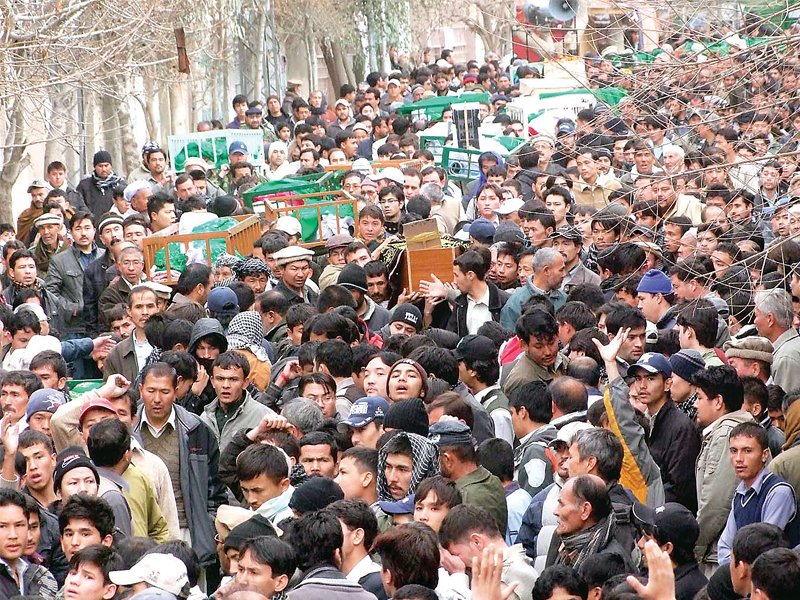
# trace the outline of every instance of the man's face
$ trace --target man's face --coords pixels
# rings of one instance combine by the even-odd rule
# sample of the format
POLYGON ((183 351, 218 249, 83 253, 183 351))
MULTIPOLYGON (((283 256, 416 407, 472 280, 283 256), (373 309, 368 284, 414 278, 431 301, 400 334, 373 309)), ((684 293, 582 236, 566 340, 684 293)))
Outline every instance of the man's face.
POLYGON ((237 368, 223 369, 219 367, 214 367, 211 382, 214 389, 216 391, 219 402, 222 406, 228 406, 238 401, 241 397, 246 384, 246 380, 241 368, 237 368))
POLYGON ((353 136, 351 136, 341 142, 340 147, 344 154, 347 160, 351 160, 357 153, 357 139, 353 136))
POLYGON ((162 152, 151 152, 148 156, 147 165, 152 175, 157 176, 163 174, 166 169, 166 158, 162 152))
POLYGON ((556 257, 552 265, 546 268, 545 267, 546 283, 548 290, 557 289, 561 284, 566 274, 565 260, 562 255, 558 254, 556 257))
POLYGON ((654 162, 654 155, 648 150, 642 149, 634 151, 634 162, 639 173, 651 173, 654 162))
POLYGON ((648 407, 653 407, 653 413, 657 410, 666 398, 671 386, 671 378, 666 378, 661 374, 652 374, 640 368, 635 370, 631 387, 631 392, 640 403, 648 407))
POLYGON ((328 252, 328 263, 335 266, 344 266, 346 263, 345 254, 346 246, 340 246, 342 247, 331 248, 328 252))
POLYGON ((55 457, 43 444, 33 444, 35 445, 19 450, 25 458, 26 466, 25 484, 29 489, 39 492, 52 487, 53 483, 52 478, 55 467, 55 457))
POLYGON ((384 472, 388 489, 391 495, 394 500, 400 500, 409 495, 413 470, 413 462, 411 457, 404 454, 389 454, 387 457, 384 472))
POLYGON ((67 560, 71 560, 72 556, 79 551, 91 545, 105 543, 99 531, 92 522, 87 519, 70 518, 61 536, 61 545, 67 560))
POLYGON ((349 110, 347 106, 343 104, 337 104, 335 111, 337 118, 341 121, 346 123, 349 119, 349 110))
POLYGON ((116 596, 117 585, 106 583, 106 579, 100 567, 92 563, 82 562, 75 567, 70 569, 66 577, 64 588, 64 600, 110 600, 116 596))
POLYGON ((332 390, 321 384, 312 382, 307 384, 303 389, 301 396, 314 401, 323 413, 324 418, 333 418, 336 413, 336 397, 332 390))
POLYGON ((172 410, 176 394, 173 380, 170 376, 157 377, 154 375, 148 375, 145 380, 140 385, 140 392, 144 405, 147 417, 151 422, 160 423, 166 422, 172 410))
POLYGON ((590 153, 586 153, 578 156, 577 161, 577 167, 580 175, 583 180, 589 182, 593 182, 598 173, 597 164, 590 153))
POLYGON ((359 498, 364 494, 366 481, 365 474, 360 471, 358 465, 352 457, 346 457, 341 460, 335 482, 339 485, 343 492, 346 499, 355 498, 359 498))
POLYGON ((124 236, 123 229, 121 224, 113 224, 105 226, 99 235, 100 239, 105 247, 109 248, 114 244, 122 240, 124 236))
POLYGON ((284 282, 292 289, 299 290, 303 288, 310 274, 310 265, 308 261, 296 261, 288 264, 283 268, 281 276, 284 282))
POLYGON ((637 297, 637 305, 649 322, 656 323, 661 317, 663 312, 659 300, 660 295, 646 292, 638 292, 637 297))
POLYGON ((85 219, 74 224, 70 231, 74 242, 79 249, 89 249, 93 245, 95 234, 95 227, 90 219, 85 219))
MULTIPOLYGON (((124 240, 132 243, 141 249, 143 246, 143 241, 147 234, 147 230, 142 225, 136 224, 129 224, 124 230, 124 240)), ((143 261, 141 261, 141 265, 143 266, 143 261)))
POLYGON ((386 275, 382 274, 377 276, 367 276, 368 294, 373 301, 377 303, 380 303, 388 299, 388 280, 386 275))
POLYGON ((131 301, 131 305, 128 312, 130 318, 135 327, 143 329, 145 323, 151 316, 157 312, 156 295, 150 290, 141 292, 132 295, 131 301))
POLYGON ((92 470, 87 467, 78 467, 70 470, 65 474, 61 482, 59 491, 61 495, 62 501, 66 501, 70 496, 80 493, 85 493, 91 496, 96 496, 98 492, 98 482, 92 470))
POLYGON ((378 440, 384 432, 383 426, 373 422, 372 422, 359 429, 353 429, 352 432, 351 441, 354 446, 360 446, 370 448, 376 448, 378 440))
POLYGON ((50 184, 53 188, 60 188, 64 183, 66 179, 66 174, 64 170, 59 169, 55 169, 47 173, 47 179, 50 184))
POLYGON ((220 349, 215 345, 205 339, 201 339, 197 344, 195 352, 198 358, 213 361, 220 353, 220 349))
POLYGON ((557 334, 551 338, 531 336, 527 343, 523 343, 527 355, 532 361, 541 366, 546 368, 554 365, 557 357, 559 340, 557 334))
POLYGON ((421 181, 419 176, 413 175, 407 175, 404 179, 403 190, 405 198, 410 198, 419 193, 419 190, 421 186, 421 181))
POLYGON ((399 220, 401 209, 401 203, 396 195, 388 193, 378 200, 378 203, 382 211, 386 221, 395 222, 399 220))
POLYGON ((521 226, 522 229, 531 245, 538 248, 544 245, 548 240, 549 234, 553 232, 551 227, 545 228, 541 222, 537 220, 523 220, 521 226))
POLYGON ((653 183, 652 188, 653 192, 661 210, 662 214, 667 212, 674 205, 676 198, 676 194, 672 183, 667 179, 663 179, 653 183))
POLYGON ((783 237, 788 235, 790 226, 789 217, 789 210, 785 207, 779 208, 781 209, 776 210, 771 219, 771 227, 774 234, 779 237, 783 237))
POLYGON ((256 510, 266 502, 281 495, 287 489, 288 483, 288 478, 279 483, 274 482, 263 472, 253 479, 242 481, 240 483, 244 499, 252 510, 256 510))
POLYGON ((36 273, 36 264, 34 258, 30 257, 25 257, 17 260, 13 268, 13 280, 18 283, 24 286, 31 286, 35 281, 37 276, 36 273))
POLYGON ((737 436, 729 439, 729 455, 737 478, 749 486, 752 482, 765 466, 770 454, 768 448, 762 449, 757 441, 754 437, 746 436, 737 436))
POLYGON ((15 561, 22 556, 27 544, 28 532, 28 521, 24 511, 21 507, 12 505, 0 507, 0 559, 9 562, 15 561))
POLYGON ((559 494, 557 506, 553 512, 557 518, 557 532, 562 536, 576 533, 584 529, 586 522, 583 516, 586 510, 585 503, 574 495, 572 482, 568 481, 561 490, 559 494))
POLYGON ((30 416, 28 419, 28 423, 29 429, 43 433, 49 437, 51 437, 50 427, 50 423, 53 413, 46 411, 38 411, 30 416))
POLYGON ((124 339, 130 336, 135 328, 135 326, 127 314, 119 319, 112 321, 110 329, 114 333, 124 339))
POLYGON ((362 216, 359 221, 359 236, 366 241, 372 241, 381 235, 383 231, 383 224, 380 219, 368 216, 362 216))
POLYGON ((96 165, 94 168, 95 173, 98 178, 102 180, 106 179, 110 175, 112 171, 112 167, 111 163, 105 162, 96 165))
POLYGON ((176 222, 176 218, 175 205, 172 203, 166 203, 158 212, 150 214, 151 220, 151 226, 154 231, 164 229, 176 222))
POLYGON ((735 196, 731 201, 727 208, 727 216, 732 221, 738 222, 745 221, 751 218, 752 212, 752 205, 748 203, 740 196, 735 196))
POLYGON ((268 599, 273 597, 275 593, 285 588, 288 582, 288 578, 284 575, 274 575, 270 566, 266 564, 262 564, 255 560, 250 550, 248 548, 241 557, 238 563, 238 571, 235 576, 236 583, 246 586, 262 595, 268 599))
POLYGON ((251 274, 244 276, 243 281, 246 285, 252 289, 255 295, 261 294, 265 291, 267 282, 267 277, 266 273, 260 273, 256 274, 251 274))
POLYGON ((762 188, 768 191, 772 191, 776 189, 780 180, 780 172, 775 167, 767 166, 762 169, 760 175, 760 181, 762 188))
POLYGON ((261 125, 261 121, 262 115, 261 113, 253 113, 255 114, 245 115, 245 121, 250 129, 260 129, 261 125))
POLYGON ((38 231, 44 245, 48 247, 57 247, 59 235, 61 228, 61 224, 46 224, 39 227, 38 231))
POLYGON ((407 364, 401 364, 391 370, 387 384, 389 396, 393 402, 413 398, 419 398, 422 392, 423 384, 420 374, 414 366, 407 364))
POLYGON ((499 283, 506 285, 510 285, 516 281, 518 276, 518 265, 513 256, 506 254, 498 254, 497 258, 494 264, 494 271, 496 279, 499 283))
POLYGON ((300 461, 307 475, 312 476, 316 475, 331 478, 336 477, 337 467, 336 461, 331 452, 331 447, 325 443, 318 445, 309 445, 301 447, 300 452, 300 461))
POLYGON ((415 500, 414 513, 414 521, 424 523, 430 527, 436 532, 438 532, 444 519, 447 515, 449 511, 447 504, 440 503, 435 492, 431 491, 424 498, 415 500))
MULTIPOLYGON (((183 201, 187 200, 191 196, 199 191, 194 181, 190 179, 180 184, 175 186, 176 196, 183 201)), ((205 180, 202 180, 204 186, 206 184, 205 180)), ((173 213, 174 211, 174 204, 173 206, 173 213)))
POLYGON ((698 232, 697 237, 697 251, 703 256, 710 257, 718 245, 718 239, 714 232, 709 230, 698 232))
POLYGON ((369 251, 365 248, 360 248, 346 255, 347 263, 353 263, 357 264, 362 267, 372 260, 369 251))
POLYGON ((644 352, 645 340, 645 333, 646 329, 643 325, 643 327, 631 329, 627 340, 622 345, 619 351, 618 356, 630 364, 632 364, 640 358, 644 352))
POLYGON ((4 417, 13 423, 17 423, 20 419, 24 418, 29 398, 28 394, 23 386, 15 384, 4 384, 0 393, 0 404, 2 407, 4 417))

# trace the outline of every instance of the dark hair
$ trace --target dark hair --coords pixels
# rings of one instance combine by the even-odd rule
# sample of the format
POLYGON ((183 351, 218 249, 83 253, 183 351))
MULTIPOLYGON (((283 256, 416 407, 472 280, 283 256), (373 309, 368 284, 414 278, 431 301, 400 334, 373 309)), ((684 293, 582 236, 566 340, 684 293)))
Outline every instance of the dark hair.
POLYGON ((597 326, 597 319, 592 311, 583 302, 569 301, 564 304, 561 308, 557 310, 555 316, 558 323, 568 323, 577 331, 587 328, 597 326))
POLYGON ((23 332, 26 330, 31 330, 38 336, 41 332, 41 324, 38 317, 34 314, 32 310, 21 309, 17 312, 12 313, 6 324, 7 329, 12 336, 19 332, 23 332))
POLYGON ((255 294, 252 288, 242 281, 234 281, 228 286, 237 295, 237 302, 240 311, 247 311, 255 302, 255 294))
POLYGON ((677 324, 681 327, 690 327, 694 332, 700 345, 706 348, 714 348, 718 330, 718 312, 714 306, 707 300, 703 299, 697 299, 686 303, 679 308, 679 313, 677 319, 677 324))
POLYGON ((316 335, 324 335, 328 340, 332 340, 338 337, 348 343, 352 342, 351 337, 350 322, 344 317, 338 314, 332 313, 321 314, 314 321, 310 328, 304 328, 304 338, 312 333, 316 335))
POLYGON ((193 326, 193 322, 183 318, 177 318, 166 323, 163 329, 162 338, 164 345, 164 349, 173 348, 179 344, 186 348, 188 347, 191 340, 191 333, 193 326))
POLYGON ((607 552, 589 555, 580 566, 579 571, 580 575, 586 583, 588 588, 602 587, 605 582, 616 576, 622 575, 633 574, 620 555, 607 552))
POLYGON ((440 475, 436 475, 422 480, 417 486, 415 492, 415 503, 422 502, 432 491, 436 496, 436 506, 446 506, 450 509, 462 503, 462 497, 460 492, 453 481, 440 475))
POLYGON ((484 280, 488 269, 486 262, 481 254, 473 250, 469 250, 454 260, 453 265, 458 267, 461 272, 465 274, 470 271, 474 272, 477 278, 482 281, 484 280))
POLYGON ((588 502, 592 507, 592 516, 598 521, 608 517, 612 510, 612 505, 606 484, 589 475, 580 475, 571 479, 573 486, 573 492, 575 496, 581 500, 588 502))
MULTIPOLYGON (((450 391, 445 391, 432 396, 434 399, 426 403, 425 410, 430 413, 437 409, 443 409, 443 415, 451 416, 465 423, 470 429, 474 429, 474 415, 470 404, 456 392, 450 391)), ((432 382, 428 382, 430 387, 432 382)), ((432 380, 436 382, 441 380, 432 380)))
POLYGON ((198 368, 196 360, 192 355, 185 351, 166 351, 161 356, 161 361, 171 366, 175 371, 178 377, 188 380, 194 381, 197 377, 198 368))
POLYGON ((18 261, 24 258, 30 258, 35 260, 33 253, 29 250, 24 248, 15 251, 11 256, 8 261, 9 267, 12 271, 14 269, 18 261))
POLYGON ((737 563, 743 562, 751 565, 761 555, 767 551, 776 548, 789 548, 790 544, 783 529, 773 524, 760 522, 746 525, 737 531, 732 542, 732 555, 731 559, 737 563))
POLYGON ((333 284, 324 288, 320 293, 316 303, 317 309, 320 313, 325 313, 330 309, 339 306, 349 306, 355 309, 357 305, 356 301, 351 292, 346 288, 337 284, 333 284))
POLYGON ((122 569, 131 569, 141 558, 146 553, 158 545, 152 538, 144 537, 126 537, 115 543, 116 549, 122 560, 123 565, 122 569))
POLYGON ((189 263, 183 270, 179 278, 175 288, 176 292, 183 294, 188 294, 198 285, 203 285, 208 286, 212 273, 211 267, 201 263, 189 263))
POLYGON ((416 584, 406 584, 392 595, 393 600, 438 600, 439 597, 435 590, 425 586, 416 584))
POLYGON ((560 411, 566 414, 586 411, 588 407, 588 393, 582 382, 572 377, 556 377, 549 383, 549 387, 553 402, 560 411))
POLYGON ((285 317, 286 323, 288 329, 293 329, 298 325, 303 324, 310 318, 319 313, 313 305, 302 303, 304 304, 293 304, 287 309, 285 317))
POLYGON ((408 584, 416 584, 435 589, 438 584, 438 571, 440 560, 439 544, 435 533, 426 525, 419 523, 409 523, 389 530, 379 535, 373 545, 372 552, 380 557, 383 568, 391 574, 394 587, 400 588, 408 584), (408 558, 414 556, 414 561, 408 558))
POLYGON ((330 512, 335 516, 351 530, 358 529, 362 529, 364 533, 364 538, 363 545, 368 552, 378 534, 378 523, 375 514, 367 503, 359 499, 345 499, 336 501, 328 505, 324 510, 330 512))
POLYGON ((78 551, 73 555, 69 562, 69 572, 77 570, 81 564, 90 564, 96 566, 101 572, 103 576, 103 583, 108 586, 111 582, 108 574, 112 571, 124 570, 125 566, 122 557, 112 549, 102 544, 93 544, 78 551))
POLYGON ((509 408, 518 413, 520 409, 524 408, 527 412, 530 419, 535 422, 540 423, 549 423, 552 418, 552 396, 547 384, 542 381, 530 381, 513 389, 509 394, 509 408))
POLYGON ((343 452, 340 460, 346 458, 352 458, 354 462, 361 470, 365 470, 377 475, 378 451, 374 449, 360 446, 349 448, 343 452))
POLYGON ((554 565, 544 569, 534 584, 532 591, 532 600, 550 600, 553 593, 556 588, 562 588, 570 594, 579 596, 583 600, 587 600, 588 594, 588 588, 587 584, 574 569, 565 565, 554 565))
POLYGON ((65 529, 73 519, 89 521, 98 531, 102 539, 114 533, 115 519, 113 510, 106 500, 98 496, 91 496, 85 493, 71 495, 63 507, 58 517, 59 527, 59 533, 62 537, 65 529))
POLYGON ((336 516, 331 512, 321 510, 304 514, 298 520, 293 523, 289 541, 295 550, 298 562, 298 566, 302 571, 306 571, 312 567, 322 564, 334 564, 336 551, 342 547, 344 541, 342 529, 336 516))
POLYGON ((49 350, 45 350, 36 354, 31 361, 29 367, 31 371, 44 367, 50 367, 56 374, 59 379, 67 377, 68 373, 68 367, 66 362, 61 354, 55 351, 49 350))
POLYGON ((536 308, 524 314, 517 320, 516 327, 516 334, 526 345, 532 336, 539 340, 544 340, 551 341, 558 335, 558 324, 555 318, 546 311, 538 308, 536 308))
POLYGON ((39 431, 28 429, 24 429, 19 435, 18 449, 22 449, 29 448, 38 444, 40 444, 51 454, 55 452, 52 440, 45 434, 39 431))
POLYGON ((29 518, 29 512, 24 495, 20 492, 16 490, 5 488, 0 488, 0 507, 11 506, 17 506, 23 510, 26 520, 29 518))
POLYGON ((423 346, 415 349, 408 357, 414 360, 420 364, 427 373, 432 374, 446 382, 450 386, 454 386, 458 384, 459 378, 458 363, 450 350, 444 348, 433 346, 423 346))
POLYGON ((800 556, 795 552, 787 548, 778 548, 766 551, 752 563, 751 570, 752 589, 761 589, 769 600, 793 600, 797 598, 798 584, 800 580, 800 556))
POLYGON ((491 438, 483 441, 478 447, 477 452, 478 464, 500 479, 501 482, 508 482, 514 480, 514 454, 512 446, 505 440, 500 438, 491 438))
POLYGON ((733 412, 741 409, 743 404, 743 386, 734 368, 727 365, 707 367, 703 370, 699 370, 693 374, 691 383, 702 389, 705 394, 710 398, 720 395, 728 412, 733 412))
POLYGON ((225 370, 242 369, 243 377, 245 380, 250 374, 250 364, 246 357, 242 354, 233 350, 229 350, 218 355, 214 360, 212 364, 212 377, 215 368, 219 368, 225 370))
POLYGON ((13 385, 21 387, 25 390, 25 393, 29 396, 43 387, 40 378, 31 372, 27 371, 10 371, 5 373, 0 381, 0 389, 6 386, 13 385))
POLYGON ((640 309, 618 302, 614 302, 609 305, 610 309, 606 314, 606 329, 609 335, 617 335, 621 329, 626 328, 637 329, 646 327, 646 320, 640 309))
POLYGON ((317 349, 315 357, 315 362, 320 365, 325 365, 330 373, 334 377, 351 377, 353 370, 353 353, 350 345, 340 340, 328 340, 321 343, 317 349))
POLYGON ((313 431, 305 434, 298 442, 298 447, 301 449, 306 446, 310 446, 325 445, 329 447, 330 454, 334 462, 337 462, 338 452, 338 446, 333 436, 327 433, 320 431, 313 431))
MULTIPOLYGON (((298 380, 297 389, 299 396, 304 397, 305 388, 310 384, 317 384, 327 388, 331 394, 336 394, 336 381, 329 375, 318 371, 316 372, 308 373, 301 376, 298 380)), ((319 345, 315 348, 319 349, 319 345)))
POLYGON ((503 536, 494 518, 485 508, 472 504, 462 504, 451 509, 441 524, 439 535, 441 545, 446 549, 452 544, 456 544, 473 533, 480 533, 495 538, 503 536))
POLYGON ((592 312, 597 313, 597 311, 605 302, 605 298, 602 290, 599 285, 588 283, 585 283, 574 286, 567 295, 567 301, 574 301, 583 302, 592 312))
POLYGON ((757 422, 753 421, 748 422, 744 422, 737 425, 732 429, 728 437, 729 440, 738 437, 747 437, 755 439, 758 443, 760 448, 762 451, 769 448, 769 440, 767 430, 757 422))
POLYGON ((130 449, 131 435, 126 425, 118 419, 107 419, 97 423, 90 428, 87 443, 90 460, 98 467, 113 467, 121 462, 125 454, 130 449))
POLYGON ((289 466, 285 454, 276 447, 268 444, 251 444, 236 457, 236 477, 238 481, 250 481, 263 474, 272 482, 277 484, 289 477, 289 466))
POLYGON ((260 313, 266 313, 273 311, 282 316, 285 316, 289 307, 289 303, 285 296, 279 292, 274 290, 270 290, 259 295, 256 299, 260 313))
POLYGON ((274 536, 259 536, 246 540, 241 549, 240 556, 249 551, 252 559, 259 564, 270 566, 273 577, 277 575, 285 575, 291 578, 297 567, 297 558, 294 547, 286 541, 274 536))
POLYGON ((170 365, 164 362, 154 362, 144 367, 141 372, 140 385, 144 385, 147 378, 150 375, 157 378, 168 377, 171 379, 173 387, 177 387, 177 374, 174 368, 170 365))

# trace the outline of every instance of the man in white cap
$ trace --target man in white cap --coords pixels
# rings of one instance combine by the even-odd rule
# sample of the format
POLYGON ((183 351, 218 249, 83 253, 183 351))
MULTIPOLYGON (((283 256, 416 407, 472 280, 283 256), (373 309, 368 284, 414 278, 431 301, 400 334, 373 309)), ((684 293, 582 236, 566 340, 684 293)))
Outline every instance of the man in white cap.
POLYGON ((37 267, 37 275, 43 279, 46 275, 49 267, 50 259, 59 251, 63 248, 65 244, 60 234, 64 224, 62 216, 51 212, 41 214, 33 223, 38 232, 36 241, 31 247, 37 267))
POLYGON ((328 135, 335 138, 338 134, 345 133, 349 133, 355 123, 355 121, 351 115, 350 103, 344 99, 338 99, 334 106, 334 111, 338 119, 328 126, 328 135))
POLYGON ((295 245, 287 247, 273 254, 273 259, 281 271, 280 280, 273 290, 280 292, 287 300, 291 304, 307 303, 316 304, 318 294, 309 288, 306 283, 311 274, 311 260, 314 255, 312 251, 304 247, 295 245))
POLYGON ((124 214, 112 207, 109 212, 119 213, 123 218, 129 214, 146 213, 148 200, 152 194, 152 189, 150 184, 145 180, 139 180, 126 186, 123 193, 124 199, 129 203, 129 211, 124 214))
POLYGON ((35 220, 42 215, 44 202, 47 195, 51 188, 47 182, 40 180, 34 180, 27 189, 27 193, 30 194, 31 201, 30 206, 19 215, 17 222, 17 239, 26 240, 35 220))
POLYGON ((189 586, 189 581, 185 564, 173 554, 154 553, 146 554, 129 570, 115 571, 109 572, 109 578, 115 585, 129 587, 133 594, 137 594, 151 588, 156 588, 177 596, 185 597, 189 586))

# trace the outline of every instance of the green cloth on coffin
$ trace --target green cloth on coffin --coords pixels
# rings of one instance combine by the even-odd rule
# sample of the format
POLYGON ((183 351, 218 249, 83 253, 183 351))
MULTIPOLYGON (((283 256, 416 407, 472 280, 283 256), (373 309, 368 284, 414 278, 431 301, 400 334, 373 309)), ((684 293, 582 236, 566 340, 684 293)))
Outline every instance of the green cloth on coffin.
POLYGON ((70 393, 74 398, 93 390, 99 389, 103 384, 103 379, 93 379, 89 380, 67 380, 67 387, 70 393))
POLYGON ((224 134, 212 139, 206 139, 199 142, 195 141, 188 142, 181 151, 175 155, 175 165, 176 171, 180 172, 184 171, 185 160, 190 157, 198 157, 213 165, 217 169, 228 163, 228 148, 226 138, 224 134))
MULTIPOLYGON (((171 270, 183 272, 187 263, 187 255, 199 252, 201 253, 205 264, 212 265, 219 255, 227 252, 227 243, 225 237, 209 240, 211 252, 211 261, 206 255, 206 240, 196 240, 189 243, 189 251, 184 250, 185 243, 175 242, 168 242, 171 270)), ((204 223, 192 229, 192 233, 201 233, 227 231, 239 223, 233 217, 225 217, 204 223)), ((167 269, 165 250, 162 248, 155 253, 155 265, 157 271, 163 271, 167 269)))

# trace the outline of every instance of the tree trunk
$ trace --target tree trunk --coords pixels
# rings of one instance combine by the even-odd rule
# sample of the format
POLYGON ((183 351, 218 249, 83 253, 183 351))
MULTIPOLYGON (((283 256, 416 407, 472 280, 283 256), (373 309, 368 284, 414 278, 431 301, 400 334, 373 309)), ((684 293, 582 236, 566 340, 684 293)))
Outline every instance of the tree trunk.
POLYGON ((21 172, 30 165, 30 156, 24 151, 27 149, 26 124, 21 101, 17 100, 5 105, 5 113, 8 127, 4 141, 3 167, 0 171, 0 198, 5 199, 0 204, 0 222, 14 223, 11 197, 11 190, 21 172))
POLYGON ((119 137, 122 157, 120 168, 123 168, 126 175, 133 171, 138 165, 140 161, 140 153, 133 134, 133 128, 130 113, 130 107, 127 101, 129 86, 126 78, 119 77, 119 89, 123 89, 126 91, 125 96, 126 100, 119 102, 117 113, 119 125, 119 137))

